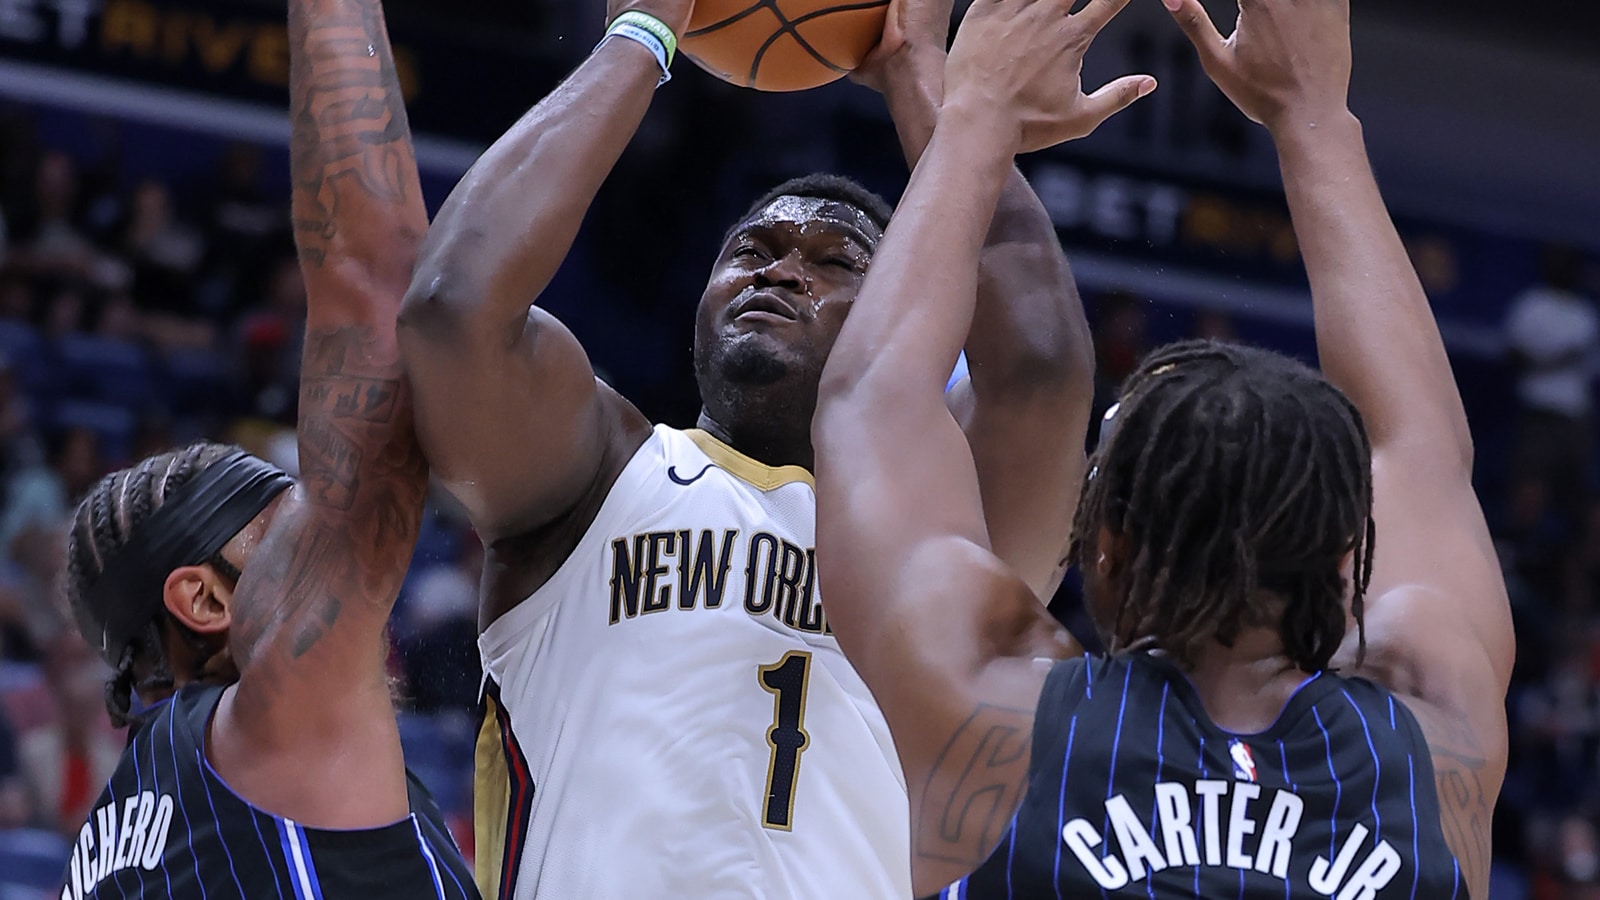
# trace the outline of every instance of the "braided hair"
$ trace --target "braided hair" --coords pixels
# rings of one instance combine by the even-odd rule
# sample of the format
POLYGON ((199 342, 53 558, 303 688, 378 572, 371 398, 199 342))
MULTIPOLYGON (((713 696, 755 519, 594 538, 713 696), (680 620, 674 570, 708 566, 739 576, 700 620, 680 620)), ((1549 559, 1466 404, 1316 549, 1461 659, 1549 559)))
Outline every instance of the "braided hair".
POLYGON ((1374 539, 1370 444, 1359 413, 1346 396, 1307 366, 1268 351, 1213 341, 1188 341, 1166 347, 1149 356, 1129 379, 1109 437, 1096 450, 1075 519, 1071 559, 1082 567, 1105 530, 1127 548, 1122 562, 1106 581, 1114 622, 1098 622, 1112 653, 1154 645, 1188 667, 1207 642, 1231 646, 1245 628, 1274 627, 1291 662, 1308 673, 1324 670, 1345 637, 1347 592, 1364 653, 1363 598, 1370 579, 1374 539), (1341 573, 1346 556, 1354 558, 1353 585, 1341 573))
MULTIPOLYGON (((204 442, 146 458, 141 463, 103 477, 79 504, 68 539, 66 590, 68 603, 84 635, 92 639, 104 624, 105 614, 91 605, 88 594, 112 556, 173 493, 212 463, 238 449, 227 445, 204 442)), ((119 726, 129 724, 132 693, 136 688, 145 693, 170 690, 176 682, 164 649, 162 622, 154 618, 114 662, 115 672, 106 685, 106 703, 112 722, 119 726), (141 682, 135 673, 141 666, 149 671, 141 682)), ((196 651, 200 670, 209 651, 203 638, 178 622, 179 635, 196 651)), ((240 572, 218 554, 207 562, 222 575, 236 581, 240 572)))

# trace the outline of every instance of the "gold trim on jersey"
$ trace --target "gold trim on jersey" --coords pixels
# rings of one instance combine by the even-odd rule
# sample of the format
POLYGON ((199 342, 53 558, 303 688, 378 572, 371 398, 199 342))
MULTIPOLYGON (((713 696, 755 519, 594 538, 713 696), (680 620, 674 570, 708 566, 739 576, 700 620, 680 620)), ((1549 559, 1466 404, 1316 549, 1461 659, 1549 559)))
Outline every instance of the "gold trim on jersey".
POLYGON ((509 776, 495 698, 485 696, 484 713, 475 748, 474 823, 474 874, 480 894, 486 898, 498 896, 502 872, 510 799, 509 776))
POLYGON ((699 429, 690 429, 683 432, 713 463, 737 478, 764 492, 773 490, 786 484, 801 482, 815 488, 814 475, 802 467, 791 465, 772 467, 757 461, 731 447, 706 431, 699 429))

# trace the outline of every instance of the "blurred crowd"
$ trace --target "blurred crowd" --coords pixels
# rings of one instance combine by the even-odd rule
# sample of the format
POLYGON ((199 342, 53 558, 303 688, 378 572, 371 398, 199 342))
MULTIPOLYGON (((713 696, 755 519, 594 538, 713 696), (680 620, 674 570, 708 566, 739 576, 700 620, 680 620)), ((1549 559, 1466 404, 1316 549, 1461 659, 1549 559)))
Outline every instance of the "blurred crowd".
MULTIPOLYGON (((76 499, 104 473, 151 453, 203 437, 235 442, 293 471, 296 382, 306 300, 287 226, 287 195, 260 148, 241 143, 216 154, 214 166, 168 182, 131 171, 114 153, 88 157, 48 146, 24 110, 0 111, 0 886, 32 867, 54 880, 82 818, 116 763, 125 735, 109 727, 102 701, 106 668, 78 636, 58 599, 65 533, 76 499)), ((1515 405, 1472 422, 1479 435, 1511 428, 1513 451, 1480 467, 1480 491, 1504 561, 1518 628, 1519 660, 1510 699, 1512 763, 1496 819, 1495 900, 1600 898, 1600 493, 1596 493, 1595 380, 1600 368, 1600 312, 1593 260, 1552 247, 1541 280, 1506 301, 1504 371, 1515 380, 1515 405)), ((391 630, 402 738, 412 767, 431 786, 470 856, 471 775, 478 680, 474 609, 482 550, 462 518, 442 495, 435 498, 391 630)), ((644 340, 658 314, 671 317, 682 340, 702 267, 664 281, 669 255, 700 249, 666 240, 629 250, 644 257, 637 266, 604 265, 609 247, 581 241, 549 302, 593 348, 596 330, 610 341, 615 375, 650 385, 630 392, 677 425, 692 395, 687 362, 644 340), (685 296, 665 315, 649 308, 668 289, 685 296)), ((1118 385, 1156 342, 1189 335, 1231 339, 1249 324, 1197 307, 1172 311, 1129 293, 1090 297, 1097 341, 1100 409, 1114 400, 1118 385)), ((600 234, 625 233, 639 213, 618 192, 603 195, 593 223, 600 234)), ((623 187, 655 184, 654 167, 672 160, 668 150, 622 164, 623 187)), ((1070 585, 1056 603, 1064 622, 1079 623, 1070 585)))
MULTIPOLYGON (((287 194, 263 176, 262 148, 238 143, 218 154, 216 167, 183 184, 130 176, 113 153, 94 160, 43 145, 29 115, 0 110, 0 898, 11 880, 42 887, 59 881, 70 842, 118 761, 126 735, 110 727, 103 701, 108 669, 78 634, 59 594, 66 535, 78 498, 104 474, 149 454, 202 438, 231 441, 295 471, 294 418, 306 299, 288 228, 287 194)), ((478 671, 474 625, 479 546, 460 516, 433 506, 391 632, 393 669, 408 757, 438 798, 463 846, 470 846, 471 768, 478 671)))

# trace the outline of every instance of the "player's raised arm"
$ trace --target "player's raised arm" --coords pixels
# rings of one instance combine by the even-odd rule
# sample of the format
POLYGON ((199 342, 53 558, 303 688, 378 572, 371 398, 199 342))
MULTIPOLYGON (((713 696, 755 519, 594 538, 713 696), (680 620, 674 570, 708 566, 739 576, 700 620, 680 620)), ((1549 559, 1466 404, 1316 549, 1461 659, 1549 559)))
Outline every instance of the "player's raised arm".
POLYGON ((290 0, 293 220, 309 302, 299 408, 300 483, 285 497, 237 590, 229 648, 241 674, 237 690, 219 706, 210 748, 219 771, 244 796, 272 798, 275 812, 328 827, 369 827, 402 819, 409 809, 401 754, 385 675, 383 629, 408 564, 420 522, 427 474, 412 426, 410 397, 403 376, 394 322, 427 221, 405 112, 379 0, 290 0))
MULTIPOLYGON (((1013 169, 1003 189, 980 256, 976 312, 965 345, 970 377, 950 391, 947 401, 966 435, 975 460, 988 530, 994 551, 1046 602, 1065 571, 1064 557, 1086 460, 1082 450, 1093 398, 1094 348, 1078 291, 1049 215, 1020 172, 1013 169)), ((909 165, 914 169, 930 139, 944 90, 945 47, 951 8, 950 0, 897 0, 891 5, 883 42, 873 56, 866 80, 885 95, 909 165)))
POLYGON ((1046 669, 1031 660, 1066 656, 1076 649, 1035 600, 1032 591, 991 552, 972 454, 943 397, 944 384, 973 319, 979 255, 1016 152, 1085 135, 1149 87, 1149 79, 1126 79, 1086 99, 1078 89, 1077 73, 1085 47, 1127 0, 1094 0, 1074 16, 1066 0, 977 0, 968 13, 946 71, 947 94, 935 129, 824 372, 813 433, 817 457, 819 575, 834 631, 886 714, 906 773, 913 815, 913 878, 919 893, 934 890, 974 867, 992 848, 1021 796, 1033 710, 1046 669))
MULTIPOLYGON (((451 193, 430 231, 400 323, 405 358, 417 393, 418 425, 433 471, 467 507, 485 540, 526 532, 571 511, 607 471, 614 475, 643 439, 647 426, 630 406, 597 382, 583 349, 560 321, 533 305, 567 254, 592 199, 643 118, 663 72, 650 46, 624 36, 612 36, 483 155, 451 193)), ((689 0, 655 0, 637 4, 612 1, 609 19, 645 14, 633 33, 661 26, 681 33, 691 11, 689 0)))
MULTIPOLYGON (((1348 0, 1243 0, 1237 34, 1226 43, 1196 0, 1166 0, 1214 80, 1245 113, 1271 130, 1278 149, 1287 196, 1312 288, 1319 353, 1326 376, 1351 398, 1362 413, 1373 444, 1374 512, 1378 541, 1368 602, 1366 672, 1411 701, 1433 751, 1446 836, 1463 867, 1473 896, 1486 896, 1489 858, 1489 822, 1507 756, 1503 701, 1515 650, 1504 583, 1470 478, 1474 451, 1463 407, 1430 305, 1383 202, 1367 158, 1360 125, 1347 108, 1350 55, 1348 0)), ((1341 661, 1355 663, 1355 643, 1348 640, 1341 661)))

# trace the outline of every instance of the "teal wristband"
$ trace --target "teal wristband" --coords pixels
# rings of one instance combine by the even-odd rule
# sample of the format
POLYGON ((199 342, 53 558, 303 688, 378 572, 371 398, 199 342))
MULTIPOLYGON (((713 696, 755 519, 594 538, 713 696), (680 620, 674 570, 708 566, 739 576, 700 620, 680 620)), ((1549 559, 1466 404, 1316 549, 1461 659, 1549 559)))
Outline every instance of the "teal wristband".
POLYGON ((649 49, 656 58, 662 72, 658 87, 671 80, 670 65, 675 55, 677 40, 671 29, 658 19, 646 13, 630 10, 619 15, 610 25, 601 41, 596 46, 596 50, 612 37, 623 37, 639 43, 649 49))
POLYGON ((636 26, 654 35, 665 47, 667 65, 670 66, 675 57, 678 39, 669 26, 654 16, 638 10, 631 10, 621 13, 612 23, 609 30, 615 30, 620 25, 626 24, 636 26))

